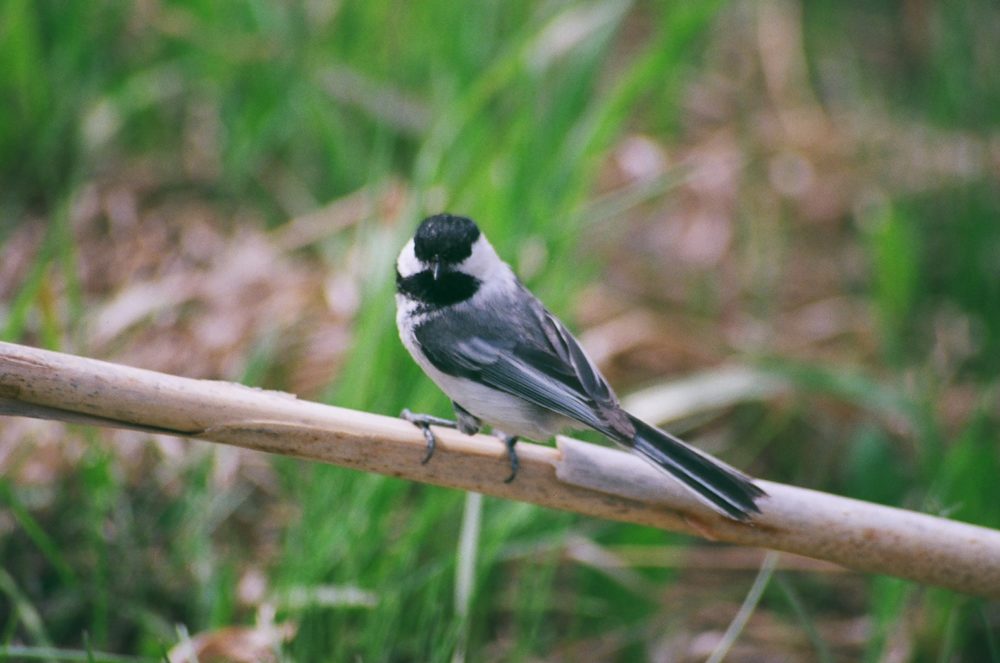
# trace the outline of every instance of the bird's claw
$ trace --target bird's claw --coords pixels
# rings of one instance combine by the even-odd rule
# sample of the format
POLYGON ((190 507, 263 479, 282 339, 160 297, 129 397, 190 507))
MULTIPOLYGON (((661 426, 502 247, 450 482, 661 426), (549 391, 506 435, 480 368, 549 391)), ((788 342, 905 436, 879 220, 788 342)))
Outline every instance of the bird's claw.
POLYGON ((515 446, 518 440, 517 436, 500 435, 501 439, 506 446, 511 469, 511 473, 504 481, 505 484, 509 484, 515 480, 519 470, 519 459, 516 453, 515 446))
POLYGON ((421 461, 421 465, 426 465, 431 460, 436 448, 436 437, 431 429, 429 424, 424 424, 420 426, 426 442, 425 455, 421 461))
POLYGON ((407 408, 401 411, 400 417, 418 427, 421 431, 426 442, 426 453, 420 464, 426 465, 431 459, 436 449, 436 437, 434 433, 431 429, 431 425, 436 425, 455 428, 455 422, 425 414, 414 413, 407 408))

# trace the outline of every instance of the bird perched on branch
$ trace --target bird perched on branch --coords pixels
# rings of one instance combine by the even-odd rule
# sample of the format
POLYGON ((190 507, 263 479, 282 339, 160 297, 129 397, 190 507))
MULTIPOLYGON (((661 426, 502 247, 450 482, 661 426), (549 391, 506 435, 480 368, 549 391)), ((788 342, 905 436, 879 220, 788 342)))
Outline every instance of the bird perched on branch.
POLYGON ((507 446, 511 469, 507 482, 514 480, 519 466, 515 446, 520 437, 543 441, 566 428, 591 428, 671 474, 720 513, 744 521, 760 510, 755 501, 765 493, 743 474, 624 411, 608 383, 567 328, 524 287, 472 220, 447 213, 425 218, 412 239, 403 247, 397 262, 397 324, 402 342, 422 369, 451 398, 457 421, 404 411, 402 416, 422 429, 427 443, 426 463, 434 453, 435 437, 430 425, 449 426, 472 436, 486 423, 507 446))

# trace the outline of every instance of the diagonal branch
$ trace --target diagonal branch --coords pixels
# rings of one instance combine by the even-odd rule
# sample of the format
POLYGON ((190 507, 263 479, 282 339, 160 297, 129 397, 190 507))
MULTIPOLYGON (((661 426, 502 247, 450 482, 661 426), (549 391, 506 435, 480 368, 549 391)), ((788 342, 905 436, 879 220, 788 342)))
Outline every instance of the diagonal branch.
POLYGON ((418 429, 401 420, 300 400, 289 394, 255 389, 232 383, 190 379, 7 343, 0 343, 0 413, 169 433, 337 465, 562 509, 600 518, 631 522, 738 544, 782 550, 838 563, 857 570, 892 575, 973 594, 1000 598, 1000 531, 767 481, 758 482, 770 495, 759 503, 763 512, 748 525, 721 517, 696 500, 682 486, 631 454, 560 437, 556 448, 531 444, 518 445, 522 468, 513 484, 502 483, 508 471, 505 446, 492 437, 468 437, 450 430, 438 430, 439 447, 431 463, 421 466, 425 443, 418 429))

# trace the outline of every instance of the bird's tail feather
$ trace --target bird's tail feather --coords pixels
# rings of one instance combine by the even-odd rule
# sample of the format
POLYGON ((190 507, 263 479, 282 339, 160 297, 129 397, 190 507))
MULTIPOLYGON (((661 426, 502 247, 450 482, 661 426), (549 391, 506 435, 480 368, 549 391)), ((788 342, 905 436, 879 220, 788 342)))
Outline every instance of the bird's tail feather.
POLYGON ((679 439, 630 415, 629 419, 635 428, 636 434, 629 444, 634 450, 654 464, 670 473, 718 511, 736 520, 748 520, 752 514, 760 512, 755 500, 767 494, 749 478, 738 471, 688 445, 679 439))

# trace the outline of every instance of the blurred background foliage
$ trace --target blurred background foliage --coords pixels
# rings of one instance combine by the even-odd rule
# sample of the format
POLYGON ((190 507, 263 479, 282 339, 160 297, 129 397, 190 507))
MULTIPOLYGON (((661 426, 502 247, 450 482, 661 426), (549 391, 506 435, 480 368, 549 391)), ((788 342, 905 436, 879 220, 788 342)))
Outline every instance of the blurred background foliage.
MULTIPOLYGON (((235 380, 390 415, 405 407, 445 414, 448 404, 404 355, 393 325, 392 277, 395 254, 422 215, 445 209, 474 216, 523 277, 575 329, 622 394, 725 365, 748 365, 778 378, 779 389, 737 389, 726 407, 683 412, 674 429, 755 475, 997 527, 1000 523, 997 372, 1000 367, 1000 12, 995 2, 768 0, 764 2, 427 2, 3 0, 0 11, 0 338, 191 376, 235 380)), ((186 647, 211 660, 699 660, 728 651, 728 660, 1000 661, 1000 605, 782 555, 768 576, 759 551, 716 546, 680 536, 487 499, 480 509, 452 491, 169 438, 10 419, 0 423, 0 642, 6 660, 184 660, 186 647), (755 579, 768 582, 741 635, 724 635, 755 579)))

